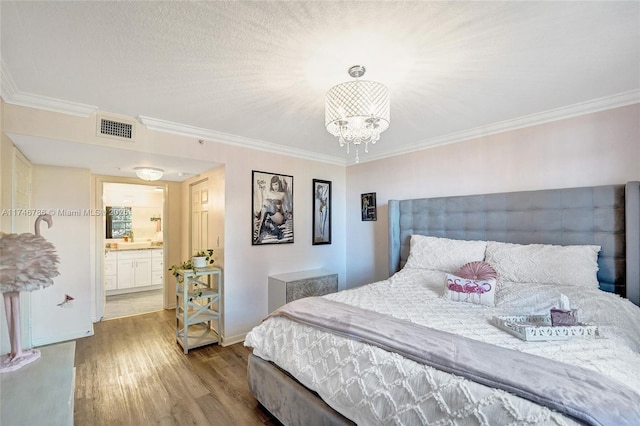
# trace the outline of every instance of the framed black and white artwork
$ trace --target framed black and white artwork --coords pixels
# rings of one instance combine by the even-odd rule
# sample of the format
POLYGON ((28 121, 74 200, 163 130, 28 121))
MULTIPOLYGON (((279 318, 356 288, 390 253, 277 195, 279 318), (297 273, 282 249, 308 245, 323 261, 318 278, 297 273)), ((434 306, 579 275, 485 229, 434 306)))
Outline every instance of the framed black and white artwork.
POLYGON ((294 228, 293 223, 294 219, 293 206, 293 176, 259 171, 252 171, 252 245, 294 243, 294 228))
POLYGON ((314 196, 313 201, 313 220, 312 245, 331 244, 331 225, 332 217, 331 212, 332 208, 331 199, 331 182, 325 180, 313 179, 313 192, 314 196))
POLYGON ((361 195, 361 209, 362 221, 376 221, 377 219, 376 197, 376 193, 366 193, 361 195))

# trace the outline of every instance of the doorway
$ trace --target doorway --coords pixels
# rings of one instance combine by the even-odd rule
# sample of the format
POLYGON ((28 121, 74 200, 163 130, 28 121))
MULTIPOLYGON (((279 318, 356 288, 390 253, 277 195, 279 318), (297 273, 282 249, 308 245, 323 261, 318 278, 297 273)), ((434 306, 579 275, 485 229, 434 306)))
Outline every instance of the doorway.
POLYGON ((207 178, 190 185, 191 217, 191 237, 190 242, 191 248, 190 253, 194 253, 198 251, 209 249, 209 183, 207 178))
POLYGON ((146 313, 164 309, 164 261, 163 244, 164 238, 163 211, 165 188, 157 185, 104 182, 102 196, 105 215, 104 231, 102 235, 104 254, 104 320, 146 313))

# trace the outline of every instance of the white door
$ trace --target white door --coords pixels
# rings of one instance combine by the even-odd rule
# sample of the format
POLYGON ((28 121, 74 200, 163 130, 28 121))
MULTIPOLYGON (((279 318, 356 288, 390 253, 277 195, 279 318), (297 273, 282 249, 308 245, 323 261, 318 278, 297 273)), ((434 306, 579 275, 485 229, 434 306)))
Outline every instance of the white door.
MULTIPOLYGON (((17 148, 14 148, 12 187, 12 208, 28 210, 30 208, 31 190, 31 164, 20 152, 17 148)), ((12 216, 12 232, 17 233, 34 232, 33 226, 35 222, 35 217, 27 214, 17 214, 12 216)))
MULTIPOLYGON (((33 233, 34 229, 35 217, 28 214, 30 208, 31 194, 31 186, 32 166, 28 159, 23 156, 18 149, 14 147, 12 162, 11 203, 10 207, 13 211, 25 213, 11 215, 11 233, 33 233)), ((29 315, 30 311, 30 292, 25 291, 20 293, 20 311, 21 331, 22 339, 21 343, 23 348, 31 348, 32 333, 29 315)), ((8 339, 8 333, 2 332, 1 353, 6 353, 10 351, 10 343, 8 339)), ((8 330, 6 322, 6 315, 4 311, 4 303, 2 303, 0 325, 4 331, 8 330)))
POLYGON ((201 250, 205 250, 209 248, 208 233, 209 189, 208 180, 205 179, 191 185, 191 254, 201 250))

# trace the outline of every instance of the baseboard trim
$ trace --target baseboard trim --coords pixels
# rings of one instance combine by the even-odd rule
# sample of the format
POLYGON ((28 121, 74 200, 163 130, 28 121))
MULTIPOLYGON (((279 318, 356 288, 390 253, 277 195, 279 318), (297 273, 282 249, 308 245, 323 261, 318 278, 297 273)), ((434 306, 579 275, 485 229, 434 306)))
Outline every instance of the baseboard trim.
POLYGON ((54 338, 49 338, 33 339, 31 344, 35 347, 43 346, 58 343, 75 340, 80 338, 92 336, 94 335, 94 331, 93 324, 91 324, 90 329, 74 332, 66 335, 58 336, 54 338))
POLYGON ((243 334, 227 337, 222 337, 221 347, 222 346, 229 346, 234 344, 239 343, 244 341, 247 333, 243 333, 243 334))

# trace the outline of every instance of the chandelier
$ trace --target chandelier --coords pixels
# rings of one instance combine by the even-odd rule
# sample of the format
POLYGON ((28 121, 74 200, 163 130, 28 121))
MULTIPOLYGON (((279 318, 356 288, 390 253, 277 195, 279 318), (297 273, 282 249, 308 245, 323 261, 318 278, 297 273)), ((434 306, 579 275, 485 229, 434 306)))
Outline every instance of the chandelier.
POLYGON ((389 127, 390 119, 390 98, 388 88, 381 83, 357 79, 366 72, 365 66, 357 65, 348 69, 349 75, 357 80, 347 82, 334 86, 327 92, 325 110, 325 123, 327 131, 338 138, 341 147, 346 146, 349 155, 351 143, 355 148, 355 162, 359 163, 359 151, 360 145, 364 144, 364 149, 367 153, 369 143, 374 144, 379 140, 381 134, 389 127))
POLYGON ((148 181, 152 181, 159 180, 163 175, 163 170, 161 169, 150 167, 137 167, 134 169, 137 176, 141 179, 148 181))

